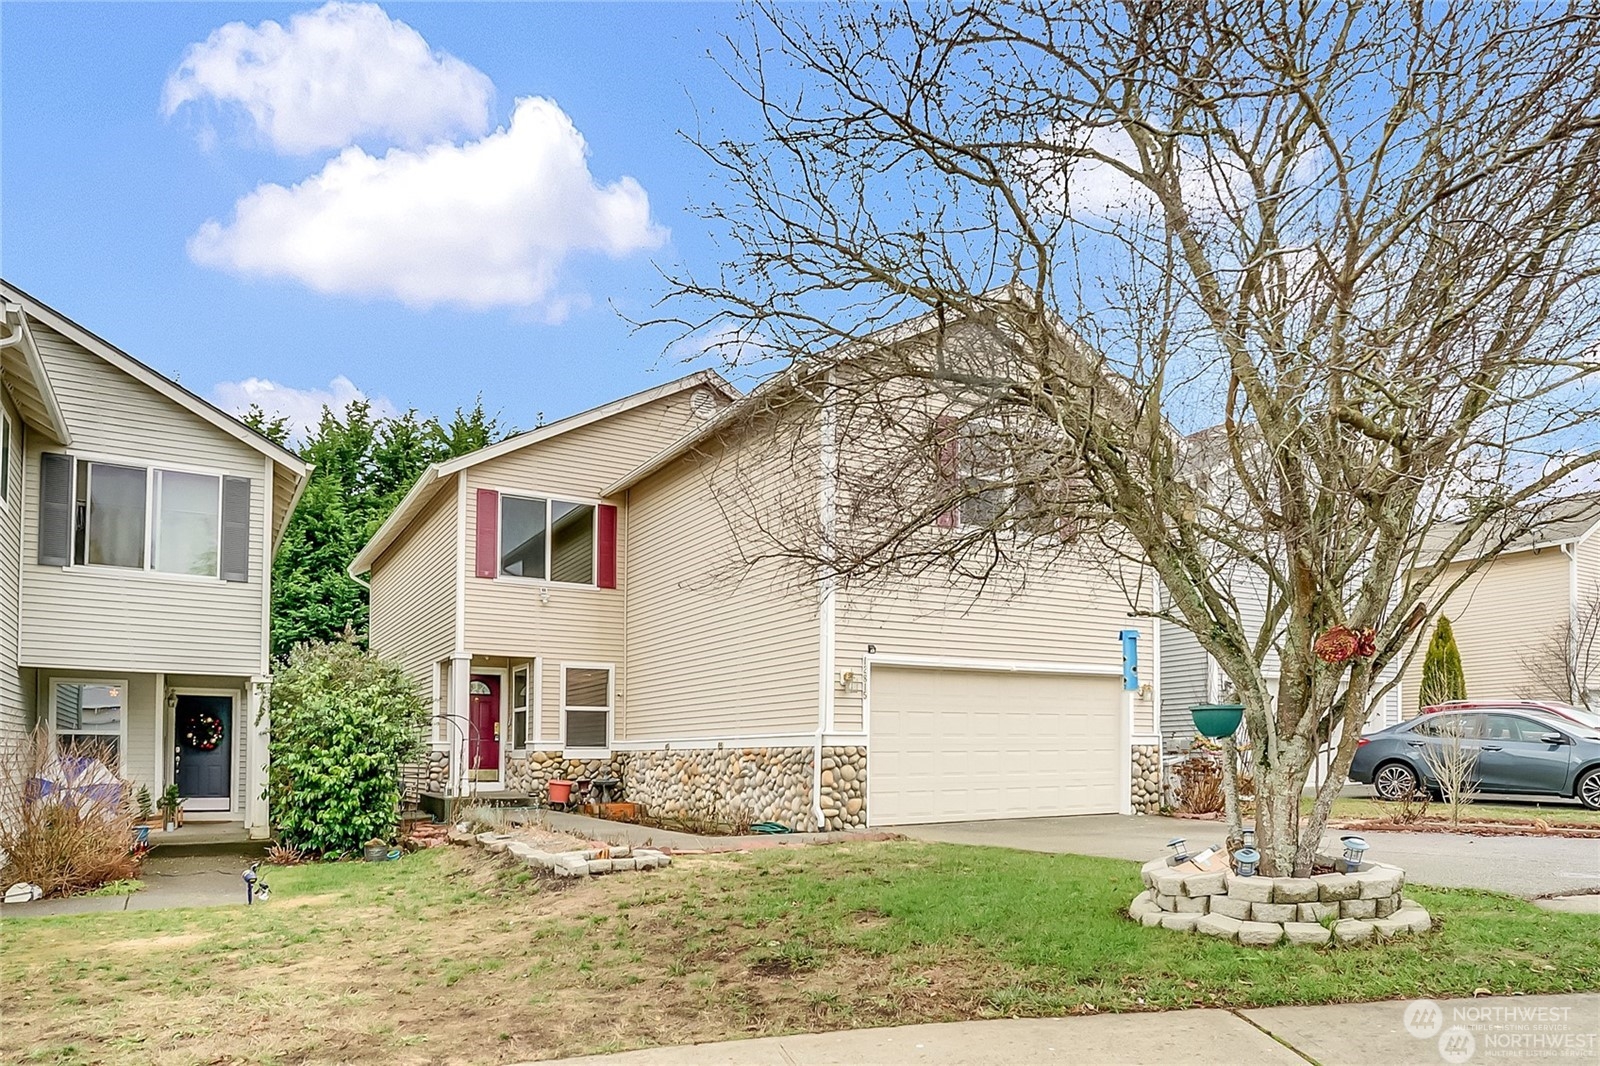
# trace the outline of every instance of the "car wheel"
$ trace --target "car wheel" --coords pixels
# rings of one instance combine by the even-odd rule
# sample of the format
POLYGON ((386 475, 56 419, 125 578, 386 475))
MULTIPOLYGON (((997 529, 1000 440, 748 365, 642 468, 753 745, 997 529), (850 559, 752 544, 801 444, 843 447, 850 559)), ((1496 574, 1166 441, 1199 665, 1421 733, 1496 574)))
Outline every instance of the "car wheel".
POLYGON ((1589 810, 1600 810, 1600 768, 1588 770, 1577 782, 1576 796, 1589 810))
POLYGON ((1405 764, 1398 762, 1391 762, 1383 765, 1375 772, 1373 780, 1374 789, 1377 795, 1384 800, 1397 801, 1409 798, 1417 792, 1419 783, 1417 775, 1405 764))

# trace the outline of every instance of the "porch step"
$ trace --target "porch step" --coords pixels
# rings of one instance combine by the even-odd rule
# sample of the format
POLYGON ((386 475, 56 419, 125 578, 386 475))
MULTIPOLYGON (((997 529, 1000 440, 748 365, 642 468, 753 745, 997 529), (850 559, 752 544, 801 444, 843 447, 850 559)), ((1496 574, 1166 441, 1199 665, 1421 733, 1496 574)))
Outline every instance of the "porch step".
POLYGON ((248 831, 239 823, 208 824, 204 823, 190 823, 170 833, 152 832, 150 836, 150 855, 164 857, 235 855, 261 857, 271 844, 271 840, 250 838, 248 831))
POLYGON ((423 792, 418 795, 417 806, 438 821, 445 821, 449 816, 451 805, 455 804, 460 808, 471 807, 512 808, 537 806, 535 799, 526 792, 510 790, 485 790, 461 797, 452 797, 436 792, 423 792))

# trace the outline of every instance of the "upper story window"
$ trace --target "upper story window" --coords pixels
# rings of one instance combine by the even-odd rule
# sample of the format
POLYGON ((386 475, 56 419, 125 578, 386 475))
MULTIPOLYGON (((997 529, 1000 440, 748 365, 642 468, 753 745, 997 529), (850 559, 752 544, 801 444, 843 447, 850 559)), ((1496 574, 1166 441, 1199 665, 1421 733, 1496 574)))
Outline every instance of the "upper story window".
POLYGON ((222 480, 221 476, 82 460, 77 461, 74 563, 139 569, 216 578, 219 571, 222 480))
POLYGON ((594 505, 546 498, 502 495, 500 499, 499 574, 571 584, 595 585, 597 509, 594 505))

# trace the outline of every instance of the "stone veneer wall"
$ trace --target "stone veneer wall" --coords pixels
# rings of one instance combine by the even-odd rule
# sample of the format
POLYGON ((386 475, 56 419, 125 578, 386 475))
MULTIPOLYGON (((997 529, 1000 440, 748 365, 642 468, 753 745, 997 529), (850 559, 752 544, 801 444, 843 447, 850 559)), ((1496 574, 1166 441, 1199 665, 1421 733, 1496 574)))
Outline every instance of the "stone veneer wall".
POLYGON ((1161 765, 1159 745, 1134 745, 1131 750, 1132 769, 1131 788, 1132 811, 1137 814, 1158 814, 1161 807, 1161 765))
POLYGON ((652 816, 674 818, 690 817, 728 824, 747 818, 750 822, 775 821, 801 831, 816 829, 811 803, 813 749, 806 747, 681 749, 626 752, 627 768, 623 776, 625 799, 643 804, 652 816))
POLYGON ((507 753, 505 768, 505 781, 507 790, 523 792, 542 803, 547 795, 547 785, 550 780, 592 779, 606 777, 625 781, 626 754, 614 753, 609 759, 567 759, 560 752, 534 751, 521 754, 507 753))
POLYGON ((421 792, 444 793, 448 784, 448 753, 444 751, 429 751, 419 761, 403 766, 401 770, 401 785, 403 806, 415 806, 421 792))
POLYGON ((864 746, 824 746, 822 750, 821 804, 827 830, 837 830, 862 828, 866 826, 866 795, 867 751, 864 746))
MULTIPOLYGON (((656 817, 697 819, 727 823, 747 819, 752 822, 775 821, 801 831, 817 830, 811 802, 813 749, 809 747, 774 747, 770 748, 668 749, 614 753, 609 759, 570 760, 553 751, 508 756, 507 788, 524 792, 541 803, 551 779, 613 777, 622 782, 623 799, 642 804, 656 817)), ((822 766, 824 829, 843 829, 865 826, 865 747, 824 747, 822 766)))

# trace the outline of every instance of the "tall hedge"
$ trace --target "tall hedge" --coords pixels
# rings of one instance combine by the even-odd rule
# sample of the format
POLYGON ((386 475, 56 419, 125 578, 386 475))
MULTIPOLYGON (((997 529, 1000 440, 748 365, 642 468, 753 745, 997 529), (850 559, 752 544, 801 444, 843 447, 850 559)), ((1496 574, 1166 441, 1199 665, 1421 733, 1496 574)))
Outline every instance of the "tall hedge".
POLYGON ((400 767, 422 755, 422 731, 428 720, 428 708, 413 681, 399 666, 345 641, 298 646, 275 674, 267 702, 270 724, 269 803, 281 840, 313 852, 326 854, 357 850, 371 838, 391 838, 397 827, 400 767))
POLYGON ((1441 615, 1435 628, 1424 660, 1419 695, 1419 706, 1423 708, 1450 700, 1464 700, 1467 695, 1464 673, 1459 651, 1449 619, 1441 615))

